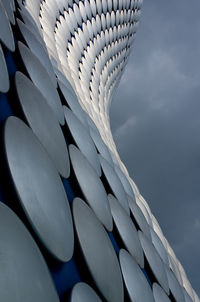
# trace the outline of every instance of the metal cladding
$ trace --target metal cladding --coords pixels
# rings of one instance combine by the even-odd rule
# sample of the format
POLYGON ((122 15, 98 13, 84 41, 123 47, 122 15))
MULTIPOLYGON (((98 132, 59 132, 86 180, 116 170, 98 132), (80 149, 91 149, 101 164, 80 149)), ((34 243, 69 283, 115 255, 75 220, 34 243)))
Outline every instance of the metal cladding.
POLYGON ((127 62, 137 29, 143 0, 0 0, 0 174, 0 301, 8 302, 47 301, 96 302, 151 301, 199 302, 199 298, 193 288, 181 264, 177 258, 145 200, 120 159, 110 129, 109 111, 114 89, 117 87, 127 62))
POLYGON ((14 212, 1 202, 0 205, 0 219, 1 223, 0 234, 0 239, 1 243, 0 248, 1 267, 0 274, 0 293, 1 301, 13 301, 13 297, 16 302, 27 301, 33 302, 35 301, 54 302, 58 302, 59 299, 53 284, 48 268, 42 255, 39 249, 26 228, 14 212))
POLYGON ((86 283, 80 282, 81 283, 77 283, 72 290, 71 297, 71 302, 93 302, 91 301, 96 302, 101 302, 101 300, 97 295, 93 289, 87 284, 86 283))

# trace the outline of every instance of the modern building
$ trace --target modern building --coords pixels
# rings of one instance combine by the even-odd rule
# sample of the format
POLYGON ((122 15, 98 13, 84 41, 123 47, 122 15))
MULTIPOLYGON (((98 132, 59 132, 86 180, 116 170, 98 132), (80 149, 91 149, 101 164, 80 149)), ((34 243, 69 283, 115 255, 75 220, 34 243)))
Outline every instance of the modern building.
POLYGON ((175 301, 180 302, 199 302, 199 298, 193 289, 182 266, 165 237, 157 221, 119 157, 110 129, 109 112, 113 92, 120 80, 131 50, 139 20, 142 0, 0 0, 0 154, 0 301, 7 302, 39 301, 44 302, 64 301, 153 302, 175 301))

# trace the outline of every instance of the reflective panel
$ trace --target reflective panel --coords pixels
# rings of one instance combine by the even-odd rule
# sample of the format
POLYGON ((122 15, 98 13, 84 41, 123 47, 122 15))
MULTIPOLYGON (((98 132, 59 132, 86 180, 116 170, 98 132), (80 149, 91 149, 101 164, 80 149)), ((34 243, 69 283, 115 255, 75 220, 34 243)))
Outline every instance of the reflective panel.
POLYGON ((84 155, 74 145, 70 145, 69 150, 72 166, 82 192, 86 200, 94 211, 97 216, 107 229, 108 231, 112 231, 112 217, 108 200, 106 192, 102 183, 99 177, 94 169, 90 164, 84 155))
POLYGON ((122 278, 118 261, 116 254, 109 238, 105 230, 101 224, 96 217, 93 211, 79 198, 75 198, 73 205, 73 213, 75 226, 77 233, 78 238, 83 255, 91 275, 95 283, 99 290, 107 301, 123 302, 123 285, 122 278))
POLYGON ((119 258, 122 272, 126 287, 131 301, 138 302, 155 302, 154 300, 152 291, 149 284, 148 283, 146 278, 138 265, 130 254, 126 251, 122 249, 119 254, 119 258))
POLYGON ((14 39, 12 31, 7 14, 3 5, 1 1, 0 2, 0 39, 3 43, 10 51, 14 51, 15 49, 14 39))
POLYGON ((15 25, 15 19, 14 17, 12 5, 10 0, 1 0, 2 3, 5 9, 10 22, 14 25, 15 25))
POLYGON ((139 232, 139 238, 145 255, 149 265, 153 273, 159 284, 160 284, 167 294, 169 294, 169 287, 167 277, 165 270, 164 264, 161 259, 158 253, 150 240, 140 231, 139 232))
POLYGON ((177 280, 173 272, 167 267, 166 266, 166 270, 169 286, 170 290, 172 294, 176 300, 178 302, 185 302, 183 292, 183 290, 181 286, 177 280))
POLYGON ((116 172, 122 183, 127 194, 133 198, 135 198, 135 196, 131 186, 126 177, 122 171, 119 167, 115 165, 115 167, 114 167, 116 172))
POLYGON ((56 169, 53 163, 44 149, 33 133, 31 129, 26 126, 21 120, 15 117, 9 117, 6 122, 4 130, 4 136, 5 150, 8 164, 13 182, 22 207, 34 231, 49 252, 57 259, 61 261, 67 261, 72 257, 74 241, 72 219, 69 205, 63 185, 56 169))
POLYGON ((27 229, 14 212, 10 210, 7 206, 0 202, 0 220, 1 224, 0 231, 0 261, 1 265, 0 274, 0 301, 5 302, 15 301, 16 302, 36 302, 34 301, 43 302, 60 302, 46 264, 40 251, 27 229))
POLYGON ((9 89, 9 77, 6 63, 3 52, 1 45, 0 46, 0 92, 6 93, 9 89))
POLYGON ((72 290, 71 297, 70 301, 73 302, 101 302, 101 300, 97 295, 93 289, 88 285, 86 283, 80 282, 75 285, 72 290))
POLYGON ((142 230, 149 239, 151 239, 150 229, 148 224, 140 208, 139 207, 133 200, 130 196, 128 196, 128 200, 130 209, 133 216, 140 229, 142 230))
POLYGON ((50 106, 55 114, 57 118, 62 126, 64 123, 64 115, 63 110, 59 96, 56 89, 53 84, 46 70, 35 55, 23 44, 20 41, 18 44, 20 53, 28 73, 34 83, 38 88, 44 96, 50 106))
POLYGON ((92 140, 89 134, 87 133, 89 132, 79 120, 73 113, 71 110, 70 110, 65 106, 64 105, 64 109, 65 119, 72 136, 78 147, 88 160, 90 163, 94 168, 99 176, 101 175, 101 169, 96 149, 92 140))
POLYGON ((78 101, 77 97, 74 92, 72 87, 66 87, 59 79, 58 83, 61 90, 64 96, 67 103, 71 109, 74 113, 79 119, 83 124, 86 128, 88 126, 87 124, 86 115, 78 101))
POLYGON ((17 22, 21 32, 26 42, 33 53, 39 60, 40 62, 44 67, 48 73, 55 87, 57 87, 57 83, 53 68, 50 61, 47 51, 44 47, 35 36, 29 29, 27 25, 23 23, 18 19, 17 18, 17 22))
POLYGON ((183 287, 183 295, 184 293, 185 302, 193 302, 192 298, 191 298, 185 289, 183 287))
POLYGON ((111 211, 116 227, 125 246, 129 252, 135 259, 140 266, 140 267, 144 267, 144 261, 143 252, 140 241, 138 237, 138 233, 131 219, 127 213, 116 198, 110 194, 109 193, 108 197, 110 205, 111 211))
POLYGON ((200 300, 195 291, 193 289, 194 301, 195 302, 200 302, 200 300))
POLYGON ((116 173, 111 165, 100 155, 99 154, 100 163, 101 165, 105 176, 114 194, 117 198, 121 204, 128 214, 130 213, 126 194, 122 185, 116 173))
POLYGON ((31 32, 33 33, 42 44, 44 43, 43 36, 42 38, 41 33, 40 29, 41 30, 36 24, 34 19, 33 18, 26 9, 25 10, 23 6, 22 5, 22 9, 19 10, 20 16, 21 14, 22 19, 31 32))
POLYGON ((169 266, 168 255, 168 254, 162 242, 156 233, 151 227, 150 229, 152 240, 152 242, 155 247, 161 258, 164 262, 165 264, 169 266))
POLYGON ((62 131, 58 122, 54 114, 48 104, 46 100, 36 86, 24 75, 20 72, 17 72, 15 76, 16 89, 22 109, 27 120, 29 124, 33 131, 40 141, 45 148, 47 152, 50 156, 59 172, 63 177, 69 177, 70 171, 70 166, 68 152, 65 140, 62 131))
POLYGON ((113 163, 110 153, 107 146, 106 146, 101 137, 99 133, 99 132, 94 129, 90 127, 90 134, 95 144, 97 149, 102 156, 112 165, 113 163))
POLYGON ((157 283, 153 283, 153 293, 155 301, 156 302, 169 302, 171 301, 164 291, 157 283))
MULTIPOLYGON (((177 259, 174 253, 175 258, 171 255, 170 254, 170 253, 168 248, 168 253, 169 265, 175 276, 180 284, 183 285, 182 277, 181 276, 178 265, 177 259)), ((170 249, 172 250, 171 246, 170 249)), ((167 247, 169 248, 169 246, 167 247)))

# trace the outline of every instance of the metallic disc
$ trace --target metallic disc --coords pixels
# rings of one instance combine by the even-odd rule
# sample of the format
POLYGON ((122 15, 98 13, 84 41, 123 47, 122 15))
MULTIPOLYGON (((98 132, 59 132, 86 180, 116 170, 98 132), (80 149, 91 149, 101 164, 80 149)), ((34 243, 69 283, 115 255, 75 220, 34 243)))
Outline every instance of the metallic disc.
POLYGON ((162 242, 156 232, 151 228, 150 227, 151 236, 153 245, 154 245, 161 258, 165 264, 169 266, 168 254, 165 247, 164 246, 162 242))
POLYGON ((5 9, 1 1, 0 2, 0 41, 2 41, 5 46, 11 51, 14 51, 15 49, 14 39, 12 31, 7 14, 5 9))
POLYGON ((140 267, 144 267, 144 259, 143 252, 140 241, 138 237, 138 233, 130 217, 115 197, 110 194, 108 196, 112 215, 117 229, 124 244, 128 251, 134 258, 140 266, 140 267))
POLYGON ((90 134, 95 144, 97 149, 102 156, 103 157, 112 165, 113 163, 110 153, 107 146, 106 145, 103 141, 99 133, 99 132, 94 129, 90 127, 90 134))
POLYGON ((131 301, 138 302, 155 302, 154 300, 152 291, 143 273, 138 265, 135 261, 133 257, 126 251, 122 249, 121 249, 119 253, 119 258, 122 272, 126 287, 131 300, 131 301))
POLYGON ((17 22, 20 30, 26 42, 30 49, 33 53, 39 60, 48 73, 55 87, 57 87, 57 83, 53 68, 48 55, 47 51, 44 47, 36 37, 29 29, 27 25, 22 22, 20 21, 22 20, 17 19, 17 22))
POLYGON ((99 154, 100 163, 101 165, 105 176, 114 194, 121 204, 128 214, 130 214, 130 212, 128 204, 127 196, 121 183, 113 167, 109 164, 107 160, 105 159, 100 155, 99 154))
POLYGON ((127 195, 130 209, 133 216, 139 227, 145 234, 149 239, 151 239, 150 228, 141 210, 137 204, 135 203, 131 197, 127 195))
POLYGON ((168 253, 169 265, 171 269, 175 275, 179 283, 182 285, 183 283, 182 277, 179 269, 178 261, 175 254, 174 253, 174 252, 171 247, 171 246, 168 245, 168 253), (169 252, 173 251, 172 252, 172 253, 169 252))
POLYGON ((6 63, 3 52, 1 45, 0 46, 0 92, 6 93, 9 89, 10 84, 9 83, 9 77, 6 63))
POLYGON ((171 301, 164 291, 157 283, 153 283, 153 293, 155 301, 156 302, 171 302, 171 301))
POLYGON ((132 188, 127 178, 119 167, 120 166, 115 165, 115 167, 114 167, 117 174, 119 178, 122 183, 127 194, 133 198, 135 198, 135 196, 132 188))
POLYGON ((97 131, 98 131, 98 129, 96 125, 92 119, 88 116, 87 119, 88 126, 93 129, 97 131))
POLYGON ((93 210, 99 219, 107 229, 108 231, 112 231, 113 225, 112 221, 112 217, 110 208, 106 192, 102 183, 94 168, 90 164, 86 158, 79 149, 73 145, 69 145, 69 150, 72 166, 76 177, 78 181, 79 185, 86 200, 93 210))
POLYGON ((93 142, 87 130, 84 126, 74 114, 74 113, 65 106, 64 105, 64 109, 65 119, 69 129, 74 140, 80 150, 85 156, 96 171, 99 176, 101 175, 101 169, 99 160, 97 152, 93 142))
POLYGON ((27 120, 29 124, 33 131, 40 141, 53 161, 60 174, 64 177, 69 177, 70 171, 70 166, 68 152, 64 136, 55 115, 50 107, 44 97, 35 85, 24 75, 20 72, 17 72, 15 76, 16 89, 22 109, 27 120))
POLYGON ((86 263, 94 281, 99 290, 107 301, 123 302, 123 283, 119 265, 117 257, 111 242, 105 230, 99 221, 96 217, 93 211, 79 198, 75 198, 73 202, 73 213, 75 225, 76 230, 79 241, 86 263))
POLYGON ((184 293, 185 302, 193 302, 192 298, 191 298, 185 289, 183 287, 183 295, 184 293))
POLYGON ((173 272, 167 267, 166 266, 166 270, 169 286, 170 290, 173 296, 177 302, 185 302, 184 298, 183 289, 181 285, 180 285, 173 272))
POLYGON ((39 249, 28 231, 24 225, 12 210, 2 203, 0 201, 0 221, 1 225, 0 230, 0 268, 0 301, 5 302, 15 301, 16 302, 36 302, 34 301, 43 302, 60 302, 46 264, 42 255, 39 249))
POLYGON ((155 248, 150 240, 140 231, 139 232, 139 238, 145 255, 151 269, 153 273, 159 284, 160 284, 167 294, 169 294, 169 288, 168 281, 165 269, 164 264, 155 248))
POLYGON ((41 35, 41 33, 33 18, 30 14, 25 8, 23 5, 20 10, 19 8, 19 12, 20 14, 22 19, 31 32, 35 35, 40 42, 41 43, 45 45, 43 38, 41 35))
POLYGON ((64 123, 64 114, 60 99, 58 93, 51 80, 46 69, 45 69, 36 56, 32 53, 30 49, 26 47, 23 43, 19 42, 18 43, 19 49, 21 56, 26 68, 29 75, 34 83, 38 88, 44 96, 50 106, 55 114, 61 125, 65 124, 64 123))
POLYGON ((71 297, 70 302, 101 302, 101 300, 97 295, 93 289, 88 285, 86 283, 80 282, 81 283, 77 283, 73 288, 71 293, 71 297))
POLYGON ((194 301, 195 302, 200 302, 200 300, 195 291, 193 289, 194 301))
POLYGON ((12 179, 22 207, 34 231, 49 252, 57 259, 64 262, 69 260, 72 256, 73 252, 74 240, 72 220, 70 208, 64 188, 58 173, 52 161, 30 128, 29 128, 19 119, 12 116, 7 119, 4 130, 4 139, 6 156, 12 179))
POLYGON ((58 81, 59 86, 62 92, 67 103, 73 112, 75 114, 85 127, 89 127, 88 126, 86 118, 86 114, 79 103, 76 95, 71 86, 66 87, 61 81, 58 81))
POLYGON ((15 25, 15 20, 13 12, 13 8, 10 0, 1 0, 2 3, 5 9, 10 22, 14 25, 15 25))

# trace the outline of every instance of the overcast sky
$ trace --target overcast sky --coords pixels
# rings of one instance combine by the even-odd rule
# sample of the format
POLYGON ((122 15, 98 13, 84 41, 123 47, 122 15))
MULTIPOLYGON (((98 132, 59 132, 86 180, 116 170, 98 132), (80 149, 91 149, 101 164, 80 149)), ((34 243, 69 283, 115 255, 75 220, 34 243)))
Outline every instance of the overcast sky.
POLYGON ((200 297, 200 16, 200 0, 144 0, 141 19, 133 49, 125 72, 111 106, 111 123, 115 141, 121 157, 128 169, 129 173, 138 186, 141 193, 148 202, 164 233, 184 267, 193 287, 200 297))

